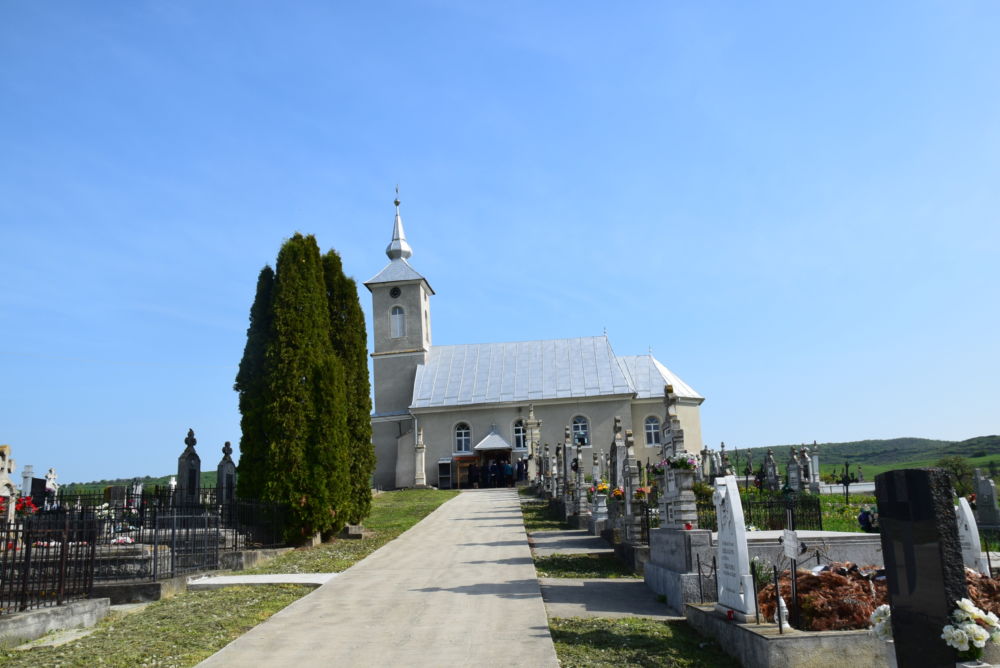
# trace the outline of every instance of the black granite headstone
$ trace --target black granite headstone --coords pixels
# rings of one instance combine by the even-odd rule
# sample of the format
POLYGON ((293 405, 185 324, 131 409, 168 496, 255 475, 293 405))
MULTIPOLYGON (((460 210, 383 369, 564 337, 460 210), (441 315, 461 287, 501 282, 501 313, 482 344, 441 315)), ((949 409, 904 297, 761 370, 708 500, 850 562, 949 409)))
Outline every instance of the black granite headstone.
POLYGON ((36 507, 43 508, 45 502, 46 492, 46 478, 32 478, 31 485, 31 498, 36 507))
POLYGON ((967 596, 963 563, 951 488, 947 474, 940 469, 905 469, 883 473, 876 477, 876 494, 882 531, 881 540, 891 607, 891 619, 897 663, 900 667, 951 668, 956 664, 956 651, 948 646, 940 636, 958 600, 967 596))
POLYGON ((222 449, 223 457, 217 468, 217 483, 216 487, 217 493, 217 503, 229 503, 235 500, 236 478, 236 466, 231 457, 233 451, 230 442, 226 441, 222 449))
POLYGON ((180 503, 197 504, 200 499, 200 458, 195 450, 196 441, 193 430, 190 428, 184 442, 186 447, 178 459, 177 489, 175 501, 180 503))

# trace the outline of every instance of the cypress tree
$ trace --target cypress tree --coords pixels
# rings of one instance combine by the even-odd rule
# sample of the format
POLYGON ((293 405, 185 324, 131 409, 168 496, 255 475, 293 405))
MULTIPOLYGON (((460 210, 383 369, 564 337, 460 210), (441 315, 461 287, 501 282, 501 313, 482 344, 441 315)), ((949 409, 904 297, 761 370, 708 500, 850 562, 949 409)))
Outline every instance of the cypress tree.
POLYGON ((250 324, 247 331, 247 341, 234 386, 239 395, 239 407, 241 414, 240 456, 238 470, 238 494, 242 497, 260 497, 263 492, 265 468, 269 449, 266 407, 268 403, 265 354, 272 327, 272 304, 274 281, 274 273, 270 266, 265 266, 259 274, 255 298, 250 313, 250 324))
POLYGON ((329 318, 322 264, 318 247, 313 237, 296 234, 283 245, 278 255, 273 290, 270 334, 265 345, 265 422, 268 447, 266 461, 250 461, 261 470, 263 499, 290 504, 293 518, 288 529, 289 539, 295 539, 335 529, 344 523, 346 515, 348 464, 346 456, 346 409, 344 399, 344 369, 333 349, 329 334, 329 318))
POLYGON ((358 523, 369 514, 371 503, 371 478, 375 465, 375 456, 371 438, 371 407, 366 326, 355 281, 344 274, 341 257, 332 249, 323 256, 323 264, 330 323, 330 337, 333 348, 343 364, 345 381, 347 452, 349 471, 349 497, 346 507, 349 523, 358 523))

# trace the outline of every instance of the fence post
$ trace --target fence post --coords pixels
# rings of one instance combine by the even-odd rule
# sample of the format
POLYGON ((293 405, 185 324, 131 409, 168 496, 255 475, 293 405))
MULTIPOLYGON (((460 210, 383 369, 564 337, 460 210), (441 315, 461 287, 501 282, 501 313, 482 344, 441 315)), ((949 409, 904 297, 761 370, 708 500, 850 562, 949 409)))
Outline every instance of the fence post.
POLYGON ((700 599, 700 603, 704 604, 703 584, 702 577, 703 577, 702 572, 700 558, 700 554, 696 554, 696 558, 698 577, 699 591, 700 599))
MULTIPOLYGON (((151 512, 146 513, 147 517, 152 514, 153 520, 153 565, 152 578, 154 582, 157 581, 158 576, 159 554, 159 540, 158 542, 159 533, 158 510, 150 509, 151 512)), ((146 526, 145 521, 143 526, 146 526)))
POLYGON ((778 624, 779 634, 783 634, 781 608, 781 601, 780 588, 779 573, 777 565, 773 566, 774 574, 773 573, 776 598, 775 605, 776 603, 775 616, 778 624))
POLYGON ((64 515, 64 524, 62 530, 62 538, 60 548, 60 554, 59 573, 57 591, 57 605, 62 605, 64 600, 67 556, 69 537, 69 512, 64 515))
MULTIPOLYGON (((31 547, 31 533, 30 529, 31 521, 29 518, 24 518, 22 525, 22 529, 21 533, 24 550, 22 554, 22 574, 21 593, 18 607, 19 611, 27 610, 28 586, 30 578, 30 572, 32 552, 31 547)), ((15 551, 17 546, 15 542, 15 551)))
POLYGON ((176 507, 171 507, 170 511, 171 521, 171 553, 170 557, 171 563, 171 578, 176 577, 176 538, 177 520, 176 507))

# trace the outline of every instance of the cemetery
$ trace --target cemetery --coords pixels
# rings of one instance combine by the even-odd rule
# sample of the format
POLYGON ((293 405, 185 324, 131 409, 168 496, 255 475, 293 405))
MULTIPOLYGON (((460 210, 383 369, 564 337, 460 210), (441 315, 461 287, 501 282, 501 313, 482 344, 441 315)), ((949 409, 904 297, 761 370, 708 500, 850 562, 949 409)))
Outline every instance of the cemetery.
POLYGON ((0 446, 0 503, 5 520, 0 545, 0 615, 54 606, 86 598, 108 596, 113 604, 158 598, 171 581, 191 573, 209 571, 240 561, 242 552, 285 546, 283 531, 287 510, 279 505, 240 498, 235 493, 236 473, 230 444, 226 442, 218 468, 218 486, 212 490, 200 488, 201 466, 193 430, 189 430, 178 463, 178 475, 164 488, 144 489, 141 483, 106 488, 103 493, 66 495, 61 492, 54 467, 49 469, 45 478, 35 478, 33 466, 24 466, 20 487, 13 482, 15 463, 9 446, 0 446))
MULTIPOLYGON (((617 419, 606 457, 572 441, 568 428, 563 443, 539 445, 534 490, 548 502, 549 515, 604 539, 628 568, 639 574, 674 614, 683 615, 700 633, 713 638, 743 666, 836 666, 847 662, 877 666, 977 665, 980 658, 1000 665, 1000 621, 1000 582, 992 577, 997 556, 990 548, 1000 524, 1000 512, 994 482, 977 469, 975 473, 974 511, 968 499, 956 496, 945 472, 935 469, 894 470, 876 476, 876 503, 863 506, 855 531, 824 531, 819 494, 819 448, 793 448, 781 465, 771 450, 756 472, 748 461, 742 482, 735 474, 724 443, 719 451, 689 452, 676 415, 676 395, 665 387, 662 461, 643 466, 635 457, 633 434, 617 419), (711 485, 711 506, 704 501, 705 485, 711 485)), ((845 490, 858 479, 846 467, 841 482, 845 490)))

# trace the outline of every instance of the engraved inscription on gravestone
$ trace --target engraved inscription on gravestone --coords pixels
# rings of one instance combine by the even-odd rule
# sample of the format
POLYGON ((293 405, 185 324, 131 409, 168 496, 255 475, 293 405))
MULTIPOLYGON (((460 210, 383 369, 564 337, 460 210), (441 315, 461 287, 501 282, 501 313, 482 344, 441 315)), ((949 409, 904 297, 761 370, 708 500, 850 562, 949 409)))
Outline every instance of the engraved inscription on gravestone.
POLYGON ((959 503, 956 509, 959 537, 963 558, 963 562, 966 567, 985 575, 989 575, 989 569, 987 561, 981 549, 980 537, 973 512, 966 498, 960 496, 959 503))
POLYGON ((713 500, 716 508, 718 528, 717 567, 718 603, 716 609, 725 612, 732 610, 737 621, 747 621, 754 611, 752 578, 750 569, 743 510, 736 478, 733 474, 716 479, 713 500))

